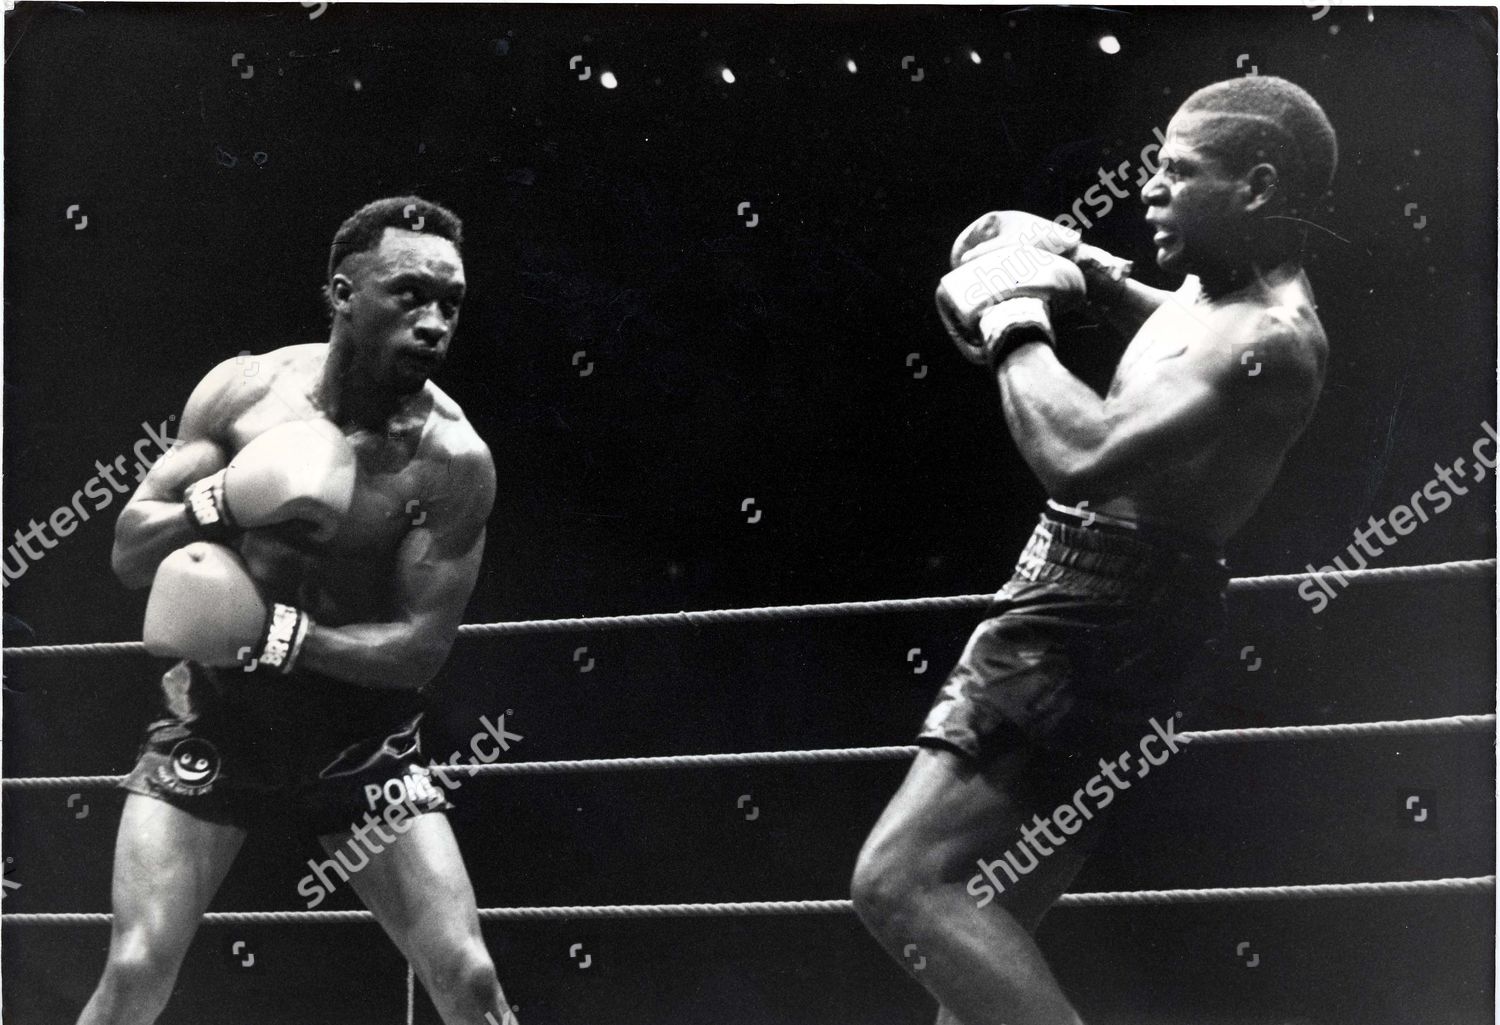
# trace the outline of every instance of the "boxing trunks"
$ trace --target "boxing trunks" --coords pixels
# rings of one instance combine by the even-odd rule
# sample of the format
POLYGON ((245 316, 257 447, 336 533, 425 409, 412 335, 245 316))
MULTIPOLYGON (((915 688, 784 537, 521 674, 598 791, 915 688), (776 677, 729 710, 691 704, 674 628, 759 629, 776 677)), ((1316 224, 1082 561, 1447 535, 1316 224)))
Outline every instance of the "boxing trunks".
POLYGON ((1188 706, 1199 691, 1200 664, 1213 656, 1224 621, 1224 592, 1229 576, 1219 549, 1208 543, 1049 504, 1019 560, 1012 578, 998 593, 941 690, 920 732, 918 744, 952 750, 980 762, 1011 746, 1027 744, 1069 756, 1105 754, 1133 746, 1154 727, 1188 706))
POLYGON ((205 820, 251 828, 279 818, 318 835, 342 832, 360 824, 367 813, 380 817, 391 804, 407 804, 409 814, 449 810, 449 801, 421 761, 422 698, 414 693, 366 688, 300 670, 284 676, 262 669, 212 668, 182 660, 162 678, 163 713, 147 727, 137 765, 120 786, 129 791, 161 799, 205 820))

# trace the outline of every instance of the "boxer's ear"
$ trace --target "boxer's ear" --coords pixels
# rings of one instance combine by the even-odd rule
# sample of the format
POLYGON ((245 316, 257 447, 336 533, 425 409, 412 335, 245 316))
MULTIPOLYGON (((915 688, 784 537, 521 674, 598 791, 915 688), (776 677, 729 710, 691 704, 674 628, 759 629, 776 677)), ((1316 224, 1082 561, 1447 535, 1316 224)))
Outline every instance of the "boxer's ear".
POLYGON ((1244 212, 1251 213, 1264 212, 1280 199, 1279 186, 1279 176, 1275 167, 1268 163, 1260 163, 1249 169, 1241 179, 1245 192, 1244 212))
POLYGON ((354 289, 352 281, 348 276, 340 273, 334 275, 325 289, 330 310, 333 315, 347 314, 354 289))

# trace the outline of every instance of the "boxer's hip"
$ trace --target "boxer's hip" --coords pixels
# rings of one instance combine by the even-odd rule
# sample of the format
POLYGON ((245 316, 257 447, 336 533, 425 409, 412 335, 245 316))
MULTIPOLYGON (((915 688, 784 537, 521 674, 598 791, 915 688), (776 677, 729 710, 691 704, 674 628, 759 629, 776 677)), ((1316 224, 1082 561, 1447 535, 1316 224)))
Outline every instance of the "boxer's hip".
POLYGON ((1215 547, 1051 511, 1043 515, 1023 551, 1011 579, 999 592, 942 688, 920 738, 979 758, 1018 733, 1031 743, 1076 750, 1113 746, 1149 727, 1151 717, 1172 714, 1191 702, 1197 691, 1195 673, 1222 630, 1228 570, 1215 547))
MULTIPOLYGON (((315 812, 319 830, 348 829, 347 812, 356 809, 368 788, 384 786, 389 779, 420 775, 422 699, 412 693, 361 688, 314 674, 296 673, 283 677, 266 672, 211 668, 184 660, 169 669, 162 679, 163 712, 147 726, 136 768, 124 784, 127 789, 171 801, 208 818, 250 826, 274 811, 315 812)), ((415 778, 408 789, 426 805, 428 796, 415 778)))

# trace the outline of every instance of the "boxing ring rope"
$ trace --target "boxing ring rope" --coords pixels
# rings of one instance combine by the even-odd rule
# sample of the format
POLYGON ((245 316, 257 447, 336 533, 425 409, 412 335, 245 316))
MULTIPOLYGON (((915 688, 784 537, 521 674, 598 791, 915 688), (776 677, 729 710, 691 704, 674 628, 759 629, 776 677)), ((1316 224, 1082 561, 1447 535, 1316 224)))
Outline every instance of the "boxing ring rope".
MULTIPOLYGON (((983 609, 993 601, 992 593, 969 595, 461 625, 459 636, 511 636, 667 626, 693 626, 899 612, 983 609)), ((1057 907, 1101 907, 1402 896, 1494 892, 1495 875, 1420 880, 1076 893, 1060 896, 1057 907)), ((433 766, 443 771, 463 771, 470 777, 892 761, 914 758, 916 745, 433 766)), ((853 913, 850 899, 660 904, 479 908, 481 922, 692 918, 853 913)), ((1236 743, 1495 732, 1495 714, 1404 720, 1189 731, 1174 736, 1188 746, 1236 743)), ((1342 582, 1379 583, 1462 579, 1494 574, 1496 559, 1482 559, 1413 566, 1236 578, 1229 583, 1230 593, 1279 590, 1331 575, 1342 582)), ((371 911, 290 911, 205 913, 202 922, 227 925, 374 923, 371 911)), ((3 654, 13 659, 146 653, 140 641, 6 647, 3 654)), ((115 786, 124 776, 7 777, 0 784, 6 791, 115 786)), ((3 913, 0 925, 107 925, 114 916, 102 913, 3 913)), ((409 963, 406 972, 406 1022, 414 1021, 416 976, 409 963)))
MULTIPOLYGON (((832 617, 856 614, 982 609, 994 601, 993 593, 964 595, 711 610, 469 624, 458 627, 458 636, 515 636, 615 629, 705 625, 832 617)), ((1364 569, 1323 573, 1303 573, 1234 578, 1229 582, 1229 593, 1283 590, 1309 580, 1332 578, 1363 584, 1462 579, 1494 574, 1496 559, 1481 559, 1409 566, 1364 569)), ((5 647, 4 654, 8 659, 146 653, 141 641, 5 647)))
MULTIPOLYGON (((841 763, 909 760, 920 748, 911 745, 752 752, 474 764, 433 765, 433 771, 462 773, 469 778, 477 776, 511 776, 600 772, 841 763)), ((1404 720, 1187 731, 1172 736, 1183 745, 1210 745, 1247 742, 1339 739, 1368 736, 1400 736, 1494 732, 1496 714, 1481 714, 1404 720)), ((0 787, 10 790, 112 787, 125 779, 123 774, 88 776, 22 777, 0 779, 0 787)))
MULTIPOLYGON (((1256 902, 1357 897, 1414 896, 1461 892, 1492 892, 1496 886, 1495 875, 1404 881, 1127 891, 1063 894, 1055 907, 1088 907, 1256 902)), ((849 899, 697 903, 489 908, 479 908, 480 921, 507 922, 574 920, 611 920, 833 914, 851 913, 854 907, 849 899)), ((375 917, 367 910, 331 911, 211 912, 201 916, 204 924, 237 925, 374 923, 375 917)), ((113 915, 102 913, 7 913, 0 917, 5 924, 64 925, 108 925, 113 915)))

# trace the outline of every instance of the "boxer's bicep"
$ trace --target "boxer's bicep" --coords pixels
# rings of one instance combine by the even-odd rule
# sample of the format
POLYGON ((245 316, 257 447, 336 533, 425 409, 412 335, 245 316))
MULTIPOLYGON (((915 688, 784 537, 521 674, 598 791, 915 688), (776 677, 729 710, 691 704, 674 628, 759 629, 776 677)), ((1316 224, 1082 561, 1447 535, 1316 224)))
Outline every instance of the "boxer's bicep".
POLYGON ((204 377, 193 391, 178 422, 176 436, 169 450, 152 464, 116 520, 110 567, 127 587, 143 587, 151 581, 159 562, 172 551, 193 538, 193 528, 181 504, 187 485, 224 467, 229 459, 223 441, 243 374, 236 376, 233 362, 225 361, 204 377))
POLYGON ((1100 485, 1189 459, 1216 443, 1219 435, 1231 422, 1235 399, 1232 363, 1226 359, 1195 358, 1186 352, 1160 359, 1152 373, 1139 375, 1131 385, 1107 400, 1104 407, 1105 428, 1100 446, 1091 461, 1090 475, 1100 485))
POLYGON ((227 465, 227 459, 222 447, 212 440, 204 438, 188 441, 179 436, 176 444, 163 456, 153 463, 127 505, 145 502, 180 502, 187 486, 227 465))
POLYGON ((227 424, 227 404, 242 372, 232 360, 226 360, 211 370, 195 387, 189 397, 177 425, 176 444, 153 464, 127 505, 142 501, 179 502, 187 485, 226 466, 229 459, 222 440, 227 424))
POLYGON ((449 551, 433 532, 423 526, 414 528, 406 535, 398 552, 396 590, 399 619, 420 634, 422 642, 441 647, 444 655, 455 634, 478 577, 485 543, 485 531, 482 523, 464 551, 449 551))
MULTIPOLYGON (((1227 432, 1246 431, 1283 408, 1288 397, 1304 392, 1310 370, 1293 335, 1272 325, 1268 330, 1252 332, 1251 339, 1222 345, 1188 346, 1159 360, 1154 367, 1105 403, 1107 429, 1098 462, 1102 470, 1157 469, 1192 458, 1221 444, 1227 432)), ((1246 446, 1257 446, 1278 433, 1264 424, 1255 436, 1245 438, 1246 446)))
POLYGON ((404 620, 444 638, 444 645, 450 644, 479 575, 486 538, 486 524, 495 496, 495 476, 489 453, 484 448, 455 459, 446 469, 443 485, 425 513, 419 504, 412 512, 422 521, 412 527, 402 541, 397 558, 397 594, 404 620))

